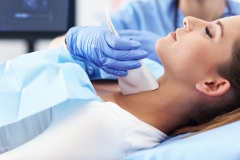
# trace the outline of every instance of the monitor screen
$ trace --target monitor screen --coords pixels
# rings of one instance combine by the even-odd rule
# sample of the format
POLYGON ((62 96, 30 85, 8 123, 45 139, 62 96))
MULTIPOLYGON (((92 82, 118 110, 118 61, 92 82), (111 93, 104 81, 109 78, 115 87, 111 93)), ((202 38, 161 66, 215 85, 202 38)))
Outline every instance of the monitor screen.
POLYGON ((75 5, 74 0, 0 0, 0 38, 51 38, 58 35, 65 33, 70 27, 74 26, 75 14, 75 5))

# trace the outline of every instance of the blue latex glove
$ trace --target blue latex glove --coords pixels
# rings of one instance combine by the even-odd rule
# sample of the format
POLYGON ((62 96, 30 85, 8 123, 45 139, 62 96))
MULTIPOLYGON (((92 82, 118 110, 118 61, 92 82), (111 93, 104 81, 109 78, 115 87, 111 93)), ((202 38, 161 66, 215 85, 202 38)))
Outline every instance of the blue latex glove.
POLYGON ((141 64, 138 60, 142 59, 147 57, 147 52, 141 50, 137 50, 141 45, 139 42, 132 40, 124 38, 118 37, 112 34, 108 28, 92 26, 90 27, 74 27, 70 29, 67 33, 66 40, 70 53, 76 55, 89 61, 106 72, 118 76, 126 76, 128 70, 139 68, 141 64))
POLYGON ((141 43, 141 47, 139 49, 146 51, 148 54, 148 58, 149 58, 161 64, 161 62, 157 54, 156 55, 155 46, 156 41, 160 38, 159 35, 158 35, 154 33, 149 31, 133 30, 120 30, 122 31, 118 31, 119 36, 126 38, 132 38, 132 39, 137 41, 141 43))

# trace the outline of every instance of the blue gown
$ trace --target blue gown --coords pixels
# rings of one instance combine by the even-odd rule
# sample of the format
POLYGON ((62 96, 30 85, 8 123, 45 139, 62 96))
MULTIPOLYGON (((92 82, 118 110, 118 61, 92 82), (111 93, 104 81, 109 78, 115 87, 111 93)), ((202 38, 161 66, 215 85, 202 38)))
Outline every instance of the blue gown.
MULTIPOLYGON (((132 1, 125 6, 121 11, 111 16, 114 26, 116 30, 130 29, 143 30, 151 31, 159 35, 159 37, 164 37, 170 32, 175 31, 175 27, 174 25, 176 0, 139 0, 135 1, 132 1)), ((240 15, 240 2, 233 0, 228 0, 231 11, 229 11, 229 8, 226 8, 222 17, 226 17, 234 15, 240 15)), ((179 28, 183 27, 183 20, 185 16, 180 9, 177 9, 177 27, 179 28)))

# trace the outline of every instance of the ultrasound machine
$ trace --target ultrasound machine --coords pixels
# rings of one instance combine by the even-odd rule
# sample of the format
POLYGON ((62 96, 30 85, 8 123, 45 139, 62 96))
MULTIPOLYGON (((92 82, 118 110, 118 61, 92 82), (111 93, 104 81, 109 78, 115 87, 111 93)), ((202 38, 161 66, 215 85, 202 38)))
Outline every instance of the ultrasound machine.
POLYGON ((69 28, 75 25, 75 0, 0 0, 0 39, 23 39, 27 40, 28 44, 28 52, 32 52, 34 43, 37 39, 46 38, 50 39, 63 34, 66 33, 69 28))

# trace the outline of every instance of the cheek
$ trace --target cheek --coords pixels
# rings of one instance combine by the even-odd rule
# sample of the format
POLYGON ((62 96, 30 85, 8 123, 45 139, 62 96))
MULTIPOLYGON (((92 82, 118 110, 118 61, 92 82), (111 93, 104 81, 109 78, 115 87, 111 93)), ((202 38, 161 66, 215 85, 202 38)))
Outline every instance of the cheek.
POLYGON ((173 53, 177 53, 179 58, 188 62, 200 62, 205 60, 210 56, 212 55, 208 54, 211 52, 211 44, 205 40, 201 38, 187 38, 189 39, 184 39, 173 45, 172 48, 173 53))
POLYGON ((216 66, 216 57, 213 55, 215 54, 213 50, 211 50, 211 47, 207 47, 205 43, 205 45, 200 43, 191 43, 179 52, 179 56, 177 56, 177 58, 174 63, 173 62, 171 63, 175 66, 172 66, 171 71, 175 74, 179 72, 183 73, 179 76, 187 78, 190 80, 198 79, 203 76, 213 72, 215 70, 216 66))
POLYGON ((200 66, 209 62, 213 57, 210 55, 215 53, 211 53, 211 45, 207 42, 201 38, 196 38, 188 37, 180 40, 176 42, 168 38, 170 37, 165 37, 167 38, 162 38, 157 40, 155 47, 155 49, 165 68, 166 67, 175 67, 175 69, 179 69, 195 67, 200 66))
POLYGON ((175 42, 168 39, 170 38, 166 37, 164 38, 162 38, 158 39, 155 45, 155 50, 159 58, 164 61, 165 57, 167 58, 168 55, 171 51, 171 45, 175 42))
POLYGON ((205 50, 204 46, 199 43, 193 43, 189 42, 188 44, 183 44, 178 47, 176 47, 178 51, 176 51, 178 55, 174 56, 177 58, 176 61, 176 68, 182 68, 183 70, 183 66, 187 71, 188 69, 190 70, 193 68, 197 68, 201 67, 204 63, 205 61, 206 63, 209 57, 208 58, 209 54, 208 56, 209 51, 205 50))
POLYGON ((159 38, 155 44, 155 50, 158 55, 159 56, 163 51, 164 53, 164 49, 163 44, 165 43, 164 38, 160 38, 160 40, 159 38))

